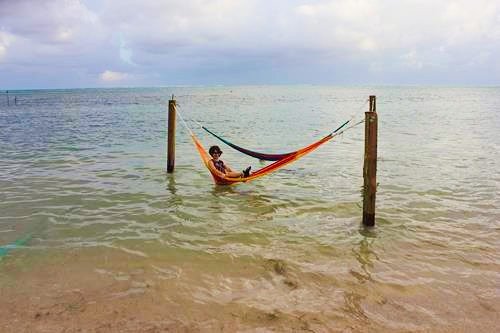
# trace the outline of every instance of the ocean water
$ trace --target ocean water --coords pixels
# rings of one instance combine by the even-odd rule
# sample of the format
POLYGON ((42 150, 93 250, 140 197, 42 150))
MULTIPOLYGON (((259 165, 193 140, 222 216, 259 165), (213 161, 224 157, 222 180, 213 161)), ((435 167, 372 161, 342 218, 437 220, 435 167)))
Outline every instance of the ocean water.
POLYGON ((0 96, 0 305, 1 331, 86 328, 92 330, 105 324, 110 330, 133 331, 145 328, 197 331, 474 331, 497 332, 500 307, 500 87, 417 87, 225 86, 205 87, 15 91, 0 96), (177 120, 175 173, 166 175, 166 123, 168 99, 174 93, 180 114, 206 147, 218 143, 224 152, 221 158, 235 169, 258 168, 266 164, 232 150, 200 129, 201 124, 244 147, 265 152, 286 152, 308 145, 351 118, 363 120, 369 95, 376 95, 379 120, 376 228, 361 227, 364 125, 357 126, 297 162, 256 181, 229 187, 215 185, 200 159, 181 120, 177 120))

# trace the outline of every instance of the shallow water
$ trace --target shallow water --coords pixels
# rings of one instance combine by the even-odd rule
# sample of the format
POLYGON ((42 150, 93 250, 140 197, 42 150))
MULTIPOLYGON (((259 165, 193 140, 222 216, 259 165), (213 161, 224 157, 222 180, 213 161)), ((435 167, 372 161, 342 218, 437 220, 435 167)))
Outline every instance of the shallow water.
MULTIPOLYGON (((120 301, 124 309, 137 309, 146 304, 153 312, 182 305, 173 317, 182 319, 178 327, 217 330, 220 323, 233 323, 226 330, 290 329, 301 330, 375 330, 496 331, 500 300, 500 202, 499 198, 500 88, 384 87, 265 86, 261 87, 221 87, 67 90, 10 92, 18 97, 17 106, 0 99, 0 272, 3 304, 22 304, 24 296, 38 295, 50 285, 53 295, 64 295, 70 286, 60 284, 67 279, 86 296, 86 317, 90 307, 120 301), (217 142, 199 129, 197 122, 245 147, 272 152, 287 152, 311 143, 354 116, 362 120, 369 95, 376 94, 379 119, 379 145, 377 211, 377 227, 368 230, 360 226, 364 125, 354 128, 304 158, 271 175, 251 183, 228 187, 215 187, 179 119, 178 123, 175 174, 166 175, 166 106, 171 93, 178 97, 179 110, 206 147, 217 142), (22 293, 14 287, 25 283, 35 286, 22 293)), ((244 156, 221 144, 223 159, 237 170, 252 165, 255 170, 264 164, 244 156)), ((49 296, 40 296, 35 306, 43 307, 49 296)), ((14 311, 19 318, 30 312, 21 307, 14 311)))

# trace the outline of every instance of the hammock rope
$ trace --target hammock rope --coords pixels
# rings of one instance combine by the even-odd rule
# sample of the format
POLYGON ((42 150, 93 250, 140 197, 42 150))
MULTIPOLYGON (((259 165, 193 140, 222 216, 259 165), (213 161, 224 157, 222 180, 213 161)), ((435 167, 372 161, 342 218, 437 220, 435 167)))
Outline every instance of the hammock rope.
POLYGON ((174 106, 175 111, 179 116, 183 124, 187 130, 190 134, 190 135, 194 135, 194 134, 190 128, 187 124, 186 122, 179 111, 178 112, 177 106, 174 106))

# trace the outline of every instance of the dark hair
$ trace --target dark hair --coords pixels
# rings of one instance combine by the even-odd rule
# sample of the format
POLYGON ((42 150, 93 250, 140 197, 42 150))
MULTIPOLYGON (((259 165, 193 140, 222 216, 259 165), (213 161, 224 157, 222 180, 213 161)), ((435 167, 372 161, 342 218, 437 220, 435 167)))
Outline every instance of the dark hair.
POLYGON ((209 148, 209 154, 212 155, 215 153, 223 154, 222 153, 222 152, 220 148, 218 146, 214 145, 209 148))

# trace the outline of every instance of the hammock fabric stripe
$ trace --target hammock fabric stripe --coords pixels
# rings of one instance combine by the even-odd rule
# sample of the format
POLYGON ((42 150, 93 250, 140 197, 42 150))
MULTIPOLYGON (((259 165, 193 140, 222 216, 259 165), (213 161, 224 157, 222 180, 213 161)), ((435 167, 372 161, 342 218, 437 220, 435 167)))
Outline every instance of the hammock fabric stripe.
POLYGON ((221 177, 217 175, 217 171, 210 165, 211 156, 206 151, 199 140, 198 140, 194 134, 190 135, 199 153, 201 158, 205 165, 211 173, 216 184, 225 185, 230 185, 241 182, 248 182, 264 176, 273 172, 295 161, 318 148, 318 147, 332 139, 334 137, 333 132, 323 138, 283 158, 254 172, 248 177, 243 178, 221 177))
MULTIPOLYGON (((293 155, 298 153, 301 151, 300 149, 296 151, 287 153, 277 154, 273 154, 261 153, 250 150, 239 146, 228 141, 214 133, 208 129, 204 126, 201 126, 204 130, 218 139, 227 145, 238 151, 242 153, 261 160, 272 161, 277 161, 293 155)), ((334 134, 337 132, 350 122, 349 119, 336 129, 330 135, 334 134)))

